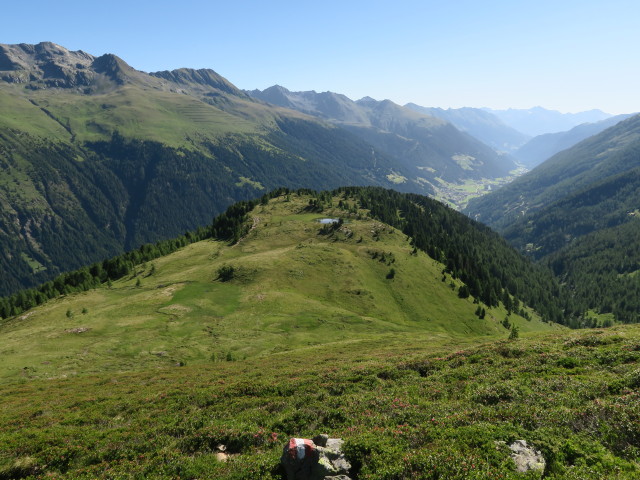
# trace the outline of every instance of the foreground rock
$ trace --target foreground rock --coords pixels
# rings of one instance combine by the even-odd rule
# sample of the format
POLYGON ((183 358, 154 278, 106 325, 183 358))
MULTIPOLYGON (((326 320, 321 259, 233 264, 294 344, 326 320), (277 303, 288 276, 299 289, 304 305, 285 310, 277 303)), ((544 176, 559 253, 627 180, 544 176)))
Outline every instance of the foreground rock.
POLYGON ((345 457, 341 449, 344 440, 330 438, 326 435, 319 435, 311 439, 292 438, 284 447, 281 462, 287 474, 287 480, 350 480, 348 474, 351 466, 345 457))
POLYGON ((525 440, 517 440, 509 446, 511 452, 511 457, 514 461, 516 465, 516 471, 524 473, 530 471, 536 471, 543 472, 545 468, 546 464, 545 460, 540 451, 534 449, 533 447, 529 446, 525 440))

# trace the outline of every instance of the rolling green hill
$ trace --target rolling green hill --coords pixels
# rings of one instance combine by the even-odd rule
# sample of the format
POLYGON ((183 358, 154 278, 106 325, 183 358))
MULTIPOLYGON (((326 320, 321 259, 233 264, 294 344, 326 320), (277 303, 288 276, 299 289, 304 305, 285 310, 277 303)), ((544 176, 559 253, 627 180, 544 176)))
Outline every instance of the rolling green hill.
MULTIPOLYGON (((508 314, 497 302, 483 320, 478 318, 473 296, 460 297, 461 275, 446 274, 447 266, 414 249, 407 235, 356 208, 358 189, 353 196, 342 194, 332 199, 323 195, 326 208, 320 213, 309 195, 288 194, 260 204, 248 214, 249 233, 234 245, 210 239, 193 243, 169 255, 134 266, 127 275, 107 286, 56 299, 7 319, 0 328, 4 348, 0 361, 2 376, 16 379, 27 369, 35 379, 111 371, 127 371, 184 363, 209 362, 211 358, 246 358, 302 348, 306 346, 405 333, 429 333, 435 339, 502 336, 509 334, 502 322, 508 314), (321 225, 318 218, 343 218, 345 223, 321 225), (225 268, 231 271, 228 280, 223 274, 225 268)), ((528 321, 515 314, 508 320, 525 332, 552 328, 536 319, 528 321)), ((364 191, 373 214, 382 207, 375 197, 386 192, 364 191)), ((474 253, 464 263, 480 262, 474 253)))
MULTIPOLYGON (((393 179, 409 175, 403 166, 349 132, 294 111, 267 106, 252 99, 211 70, 180 70, 150 74, 137 71, 114 55, 93 56, 82 51, 72 52, 50 42, 36 45, 0 45, 0 185, 0 295, 48 280, 60 273, 150 242, 172 237, 206 223, 235 201, 251 198, 279 186, 329 189, 346 184, 395 186, 393 179)), ((411 190, 427 193, 428 189, 412 184, 411 190)), ((396 185, 400 191, 410 186, 396 185)))
MULTIPOLYGON (((310 437, 320 432, 343 438, 354 479, 508 478, 631 479, 638 475, 638 371, 640 331, 631 327, 573 333, 558 325, 544 322, 527 308, 528 320, 499 306, 488 307, 460 294, 463 284, 447 272, 450 252, 442 249, 443 264, 414 246, 434 250, 443 239, 456 246, 475 229, 470 245, 496 237, 461 215, 429 199, 373 188, 348 188, 329 193, 279 191, 256 202, 235 205, 211 225, 217 236, 239 241, 207 240, 180 243, 173 253, 134 265, 123 277, 84 292, 68 293, 1 322, 0 379, 0 478, 156 478, 283 479, 278 460, 288 437, 310 437), (517 474, 507 444, 523 438, 545 455, 545 472, 517 474), (391 216, 401 231, 380 220, 391 216), (475 314, 480 305, 487 310, 483 319, 475 314), (318 223, 322 218, 341 219, 338 223, 318 223), (504 328, 505 318, 520 330, 504 328)), ((497 262, 483 265, 499 278, 506 275, 497 262)), ((523 263, 514 266, 522 278, 534 275, 523 263)), ((469 264, 480 261, 472 250, 460 254, 469 264)))

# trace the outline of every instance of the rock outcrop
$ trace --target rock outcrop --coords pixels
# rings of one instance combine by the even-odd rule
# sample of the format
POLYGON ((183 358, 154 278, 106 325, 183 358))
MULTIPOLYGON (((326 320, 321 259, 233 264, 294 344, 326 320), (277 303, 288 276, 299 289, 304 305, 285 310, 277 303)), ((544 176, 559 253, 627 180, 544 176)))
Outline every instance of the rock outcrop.
POLYGON ((319 435, 311 439, 292 438, 284 447, 281 462, 287 474, 287 480, 350 480, 348 474, 351 466, 345 457, 342 451, 343 440, 331 438, 326 435, 319 435))
POLYGON ((39 83, 43 86, 68 88, 76 86, 87 85, 92 81, 92 74, 90 70, 94 57, 82 51, 70 51, 60 46, 50 42, 43 42, 35 45, 26 44, 12 45, 0 45, 0 78, 9 83, 39 83))
POLYGON ((517 471, 523 473, 530 471, 536 471, 543 472, 546 466, 546 462, 541 452, 528 445, 525 440, 517 440, 509 446, 511 453, 511 458, 515 461, 517 471))
POLYGON ((157 87, 160 82, 151 77, 143 75, 128 65, 123 60, 112 54, 107 54, 97 57, 82 51, 72 51, 51 42, 44 42, 34 45, 27 44, 11 45, 0 44, 0 80, 9 83, 16 83, 25 84, 32 89, 55 88, 74 89, 86 93, 90 93, 97 89, 104 89, 106 84, 110 83, 115 86, 122 85, 134 78, 143 83, 155 83, 157 87))

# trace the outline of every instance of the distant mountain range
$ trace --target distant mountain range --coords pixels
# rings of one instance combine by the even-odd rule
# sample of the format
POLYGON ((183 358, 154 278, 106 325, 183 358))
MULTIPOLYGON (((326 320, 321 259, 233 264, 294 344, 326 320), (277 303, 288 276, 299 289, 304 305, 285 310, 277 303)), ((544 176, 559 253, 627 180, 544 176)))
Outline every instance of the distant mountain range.
POLYGON ((518 131, 504 123, 499 117, 483 109, 473 108, 468 107, 455 109, 445 109, 430 107, 424 107, 410 103, 404 106, 420 113, 431 115, 451 123, 464 132, 468 133, 499 152, 512 152, 529 140, 530 136, 518 131))
POLYGON ((631 116, 631 114, 613 116, 594 123, 585 123, 577 126, 566 132, 550 133, 537 136, 532 139, 513 152, 513 156, 517 158, 523 165, 530 169, 540 164, 557 153, 573 146, 583 140, 597 134, 606 129, 631 116))
POLYGON ((368 97, 354 101, 343 95, 331 92, 318 93, 314 91, 292 92, 278 85, 262 90, 246 92, 253 97, 275 105, 288 108, 326 120, 347 129, 393 158, 407 169, 414 169, 411 177, 405 181, 428 185, 438 185, 440 179, 450 182, 460 182, 469 178, 496 178, 504 176, 517 167, 513 158, 497 152, 474 137, 459 130, 449 121, 396 104, 388 100, 378 101, 368 97))
POLYGON ((538 106, 528 109, 518 109, 496 110, 488 108, 483 109, 496 116, 507 125, 523 133, 532 137, 548 133, 552 133, 566 131, 578 125, 585 123, 595 123, 613 116, 609 114, 596 109, 577 113, 563 113, 553 110, 549 110, 538 106))

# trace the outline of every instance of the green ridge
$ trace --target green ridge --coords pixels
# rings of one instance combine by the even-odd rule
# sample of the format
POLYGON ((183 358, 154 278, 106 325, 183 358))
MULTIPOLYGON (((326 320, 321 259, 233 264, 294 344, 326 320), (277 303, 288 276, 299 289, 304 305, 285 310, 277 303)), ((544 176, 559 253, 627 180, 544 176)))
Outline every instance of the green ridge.
MULTIPOLYGON (((267 205, 258 205, 250 215, 253 228, 237 245, 229 246, 220 241, 206 240, 192 244, 170 255, 136 267, 129 276, 97 289, 57 299, 7 320, 0 328, 3 344, 0 366, 1 377, 16 378, 28 367, 39 379, 107 371, 137 370, 180 363, 201 363, 230 354, 235 358, 253 357, 312 345, 378 337, 383 334, 428 332, 441 338, 504 336, 507 331, 501 323, 508 314, 502 307, 489 309, 486 319, 478 319, 472 297, 461 299, 457 296, 461 282, 441 273, 445 267, 421 252, 415 252, 404 234, 382 222, 337 208, 318 213, 308 212, 310 196, 296 194, 271 200, 267 205), (317 219, 334 215, 346 219, 339 229, 326 234, 317 219), (235 277, 225 282, 218 279, 220 268, 233 267, 235 277), (392 268, 396 272, 392 279, 386 277, 392 268)), ((537 320, 528 321, 514 314, 508 318, 524 332, 554 328, 537 320)))

